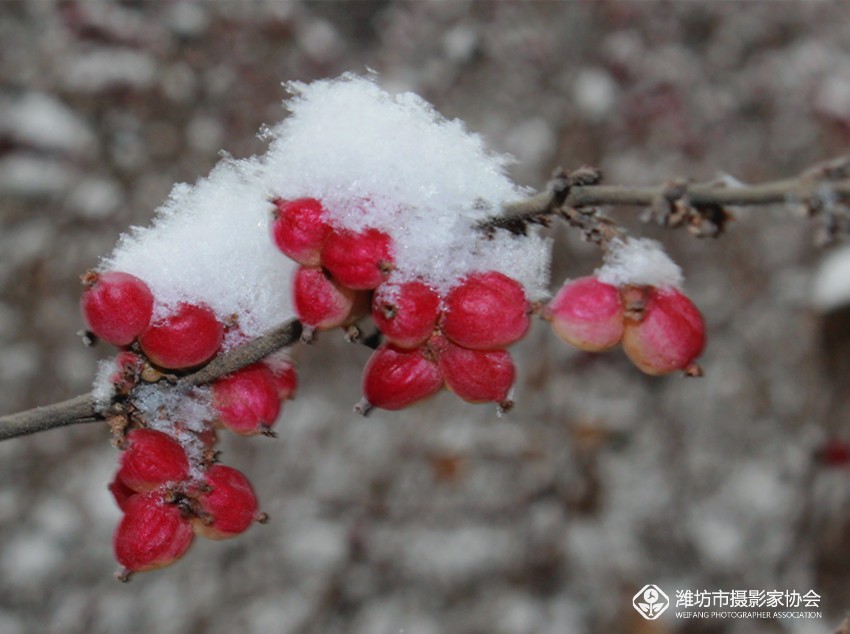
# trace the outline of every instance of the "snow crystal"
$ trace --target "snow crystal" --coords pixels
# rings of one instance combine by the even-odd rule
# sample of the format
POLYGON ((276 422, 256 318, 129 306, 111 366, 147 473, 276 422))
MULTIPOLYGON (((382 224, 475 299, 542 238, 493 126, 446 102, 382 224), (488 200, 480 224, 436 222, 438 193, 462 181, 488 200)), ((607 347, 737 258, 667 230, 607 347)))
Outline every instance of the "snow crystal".
POLYGON ((624 240, 617 239, 610 242, 606 252, 603 266, 596 270, 596 275, 600 281, 616 286, 633 285, 641 285, 680 288, 683 282, 683 277, 680 267, 669 258, 660 243, 653 240, 628 238, 624 240))
POLYGON ((525 194, 504 173, 508 158, 488 152, 479 136, 467 132, 460 121, 447 121, 421 98, 409 92, 392 96, 368 79, 348 75, 339 79, 288 85, 295 95, 287 104, 291 112, 284 122, 264 133, 271 142, 267 155, 243 160, 223 159, 210 175, 193 186, 177 185, 149 228, 136 228, 124 235, 112 256, 100 268, 126 271, 148 282, 156 299, 155 318, 161 318, 182 301, 206 304, 223 320, 238 314, 241 332, 252 337, 294 316, 289 289, 294 264, 276 250, 269 236, 270 197, 321 199, 335 225, 357 230, 374 226, 394 238, 396 265, 393 282, 422 278, 444 293, 467 273, 496 269, 522 282, 532 300, 546 295, 550 243, 535 235, 522 239, 506 233, 489 240, 472 225, 498 212, 503 204, 525 194))
POLYGON ((812 285, 812 303, 815 308, 825 312, 850 304, 850 248, 844 247, 833 252, 824 260, 814 277, 812 285))
POLYGON ((114 395, 114 384, 112 378, 116 371, 116 367, 115 358, 98 361, 97 368, 92 388, 91 395, 95 410, 101 412, 108 408, 114 395))
POLYGON ((165 385, 151 384, 138 386, 133 393, 134 405, 149 427, 163 432, 176 439, 184 448, 188 457, 192 476, 198 478, 202 476, 199 466, 202 462, 205 448, 199 437, 208 428, 209 422, 216 418, 216 413, 212 406, 212 393, 209 387, 196 387, 187 392, 165 385))

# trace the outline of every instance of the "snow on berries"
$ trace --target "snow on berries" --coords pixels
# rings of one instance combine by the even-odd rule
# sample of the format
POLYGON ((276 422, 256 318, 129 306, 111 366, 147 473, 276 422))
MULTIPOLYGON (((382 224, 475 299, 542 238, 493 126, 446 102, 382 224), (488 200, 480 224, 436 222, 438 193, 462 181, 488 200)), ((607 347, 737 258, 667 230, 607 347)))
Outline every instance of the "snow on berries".
POLYGON ((706 341, 704 320, 699 310, 679 288, 682 281, 681 271, 653 240, 615 240, 610 244, 605 263, 594 275, 567 282, 542 313, 557 336, 585 351, 596 352, 607 350, 621 343, 627 356, 637 368, 647 374, 659 376, 679 370, 693 376, 702 374, 696 360, 703 350, 706 341))
POLYGON ((704 343, 703 318, 681 291, 681 272, 654 242, 628 239, 609 242, 604 265, 593 276, 568 283, 547 306, 551 243, 532 225, 525 234, 481 231, 481 224, 527 193, 506 177, 507 158, 492 153, 461 122, 447 120, 412 93, 389 95, 370 80, 347 75, 337 80, 290 84, 289 117, 262 133, 270 145, 266 154, 241 160, 226 158, 194 186, 177 185, 148 228, 132 228, 95 270, 85 275, 81 306, 87 326, 97 337, 122 349, 114 360, 101 362, 92 394, 97 408, 109 418, 116 446, 123 450, 110 490, 123 514, 114 534, 115 556, 122 568, 119 577, 168 565, 185 555, 195 535, 212 539, 232 538, 265 518, 246 475, 219 462, 218 431, 246 436, 272 434, 284 401, 294 397, 299 379, 286 349, 203 386, 182 379, 280 324, 300 320, 305 341, 315 342, 337 327, 375 348, 362 371, 360 412, 406 409, 446 388, 465 402, 497 404, 499 413, 511 407, 517 370, 508 348, 526 336, 534 313, 543 314, 559 337, 586 350, 599 351, 621 344, 639 369, 655 375, 681 368, 692 373, 704 343))

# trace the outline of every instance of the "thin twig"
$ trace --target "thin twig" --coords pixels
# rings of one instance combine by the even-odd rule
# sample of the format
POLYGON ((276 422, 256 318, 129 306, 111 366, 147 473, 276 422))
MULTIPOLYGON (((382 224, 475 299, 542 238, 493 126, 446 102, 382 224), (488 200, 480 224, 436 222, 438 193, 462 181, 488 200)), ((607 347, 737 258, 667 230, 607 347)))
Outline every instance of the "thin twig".
MULTIPOLYGON (((257 338, 243 344, 218 357, 201 369, 179 379, 176 385, 177 389, 203 385, 262 359, 277 350, 297 342, 301 332, 301 323, 295 320, 291 320, 276 327, 257 338)), ((0 417, 0 441, 69 425, 93 422, 104 422, 110 413, 97 410, 90 394, 85 394, 57 403, 5 416, 0 417)))
MULTIPOLYGON (((672 180, 660 186, 616 186, 599 184, 602 174, 592 168, 583 167, 569 174, 559 168, 545 191, 529 198, 506 206, 501 214, 480 222, 479 227, 484 230, 504 229, 517 233, 524 233, 527 224, 547 224, 550 217, 559 216, 574 224, 575 210, 609 206, 638 206, 653 209, 658 220, 659 208, 669 207, 663 223, 673 227, 669 220, 693 224, 702 217, 707 221, 718 221, 716 214, 728 206, 765 206, 778 204, 799 205, 812 216, 840 202, 846 203, 850 198, 850 157, 841 157, 809 168, 798 177, 754 185, 731 184, 721 181, 701 184, 678 180, 672 180), (681 218, 676 219, 675 211, 680 212, 681 218)), ((724 218, 720 217, 718 230, 722 231, 724 218)), ((698 235, 717 235, 697 230, 698 235)), ((601 218, 598 214, 587 213, 586 215, 601 218)))

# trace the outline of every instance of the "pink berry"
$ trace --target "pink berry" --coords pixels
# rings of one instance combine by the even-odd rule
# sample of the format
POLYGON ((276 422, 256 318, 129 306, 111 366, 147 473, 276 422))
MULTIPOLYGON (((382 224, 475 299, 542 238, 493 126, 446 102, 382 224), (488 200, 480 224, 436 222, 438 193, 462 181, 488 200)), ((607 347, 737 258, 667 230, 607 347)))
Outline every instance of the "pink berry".
POLYGON ((566 283, 546 308, 546 317, 551 320, 552 329, 559 338, 583 350, 591 352, 599 352, 610 349, 619 343, 622 338, 624 327, 624 318, 623 309, 618 289, 612 285, 601 282, 594 277, 584 277, 566 283))
POLYGON ((111 272, 97 273, 91 272, 83 276, 83 282, 88 288, 83 293, 81 299, 81 309, 86 322, 93 333, 98 337, 111 344, 118 346, 130 345, 148 326, 152 316, 154 299, 149 287, 140 279, 130 274, 121 272, 111 272))
POLYGON ((280 411, 280 402, 276 383, 273 374, 265 365, 258 363, 246 367, 226 377, 216 380, 212 385, 213 405, 218 413, 220 423, 235 433, 246 436, 266 432, 274 425, 280 411))
POLYGON ((182 446, 174 439, 163 432, 147 428, 131 430, 126 437, 126 448, 121 454, 119 470, 116 477, 129 488, 137 492, 148 491, 167 483, 178 483, 188 478, 189 472, 188 458, 182 446))
POLYGON ((676 289, 636 288, 624 288, 623 295, 627 315, 623 340, 623 348, 630 360, 642 371, 651 375, 664 375, 679 369, 695 374, 700 372, 694 361, 703 350, 705 343, 705 325, 700 312, 686 296, 676 289))
POLYGON ((342 325, 347 321, 354 305, 356 297, 355 292, 334 282, 321 267, 299 267, 295 274, 293 285, 293 302, 298 319, 305 325, 317 330, 328 330, 342 325))
POLYGON ((142 349, 152 363, 164 368, 175 369, 189 368, 203 364, 211 359, 218 351, 223 341, 224 331, 223 327, 211 310, 205 306, 186 303, 180 303, 174 312, 163 319, 154 323, 140 335, 139 341, 142 349))
POLYGON ((520 283, 499 272, 491 272, 472 274, 447 294, 441 326, 443 334, 456 344, 470 349, 495 349, 507 346, 523 337, 529 326, 529 304, 520 283))
POLYGON ((123 516, 114 533, 113 542, 116 559, 125 570, 125 578, 128 573, 157 569, 168 565, 183 556, 193 542, 194 534, 190 522, 183 518, 179 508, 164 501, 161 494, 156 491, 131 496, 125 503, 123 516))
POLYGON ((127 501, 133 496, 137 495, 137 491, 135 491, 126 485, 120 478, 117 473, 113 481, 108 486, 109 491, 111 492, 119 508, 123 511, 126 507, 127 501))
POLYGON ((369 228, 360 233, 347 230, 333 231, 327 238, 321 254, 322 264, 339 284, 351 289, 362 290, 374 289, 386 279, 393 267, 392 241, 389 235, 377 229, 369 228))
POLYGON ((464 400, 472 403, 495 402, 507 408, 511 405, 508 396, 515 379, 515 368, 510 354, 505 350, 473 350, 450 344, 442 350, 439 359, 439 366, 448 388, 464 400))
POLYGON ((297 371, 293 365, 284 365, 279 367, 271 368, 272 374, 279 399, 282 401, 294 399, 297 391, 298 383, 297 371))
POLYGON ((312 198, 301 198, 296 200, 286 201, 277 198, 274 202, 276 208, 272 231, 274 242, 283 253, 300 264, 307 266, 319 266, 321 261, 320 254, 324 243, 331 231, 331 227, 326 221, 326 212, 319 200, 312 198))
POLYGON ((235 536, 243 532, 256 520, 260 518, 257 499, 250 483, 244 475, 236 469, 220 464, 215 464, 207 470, 204 478, 205 490, 196 497, 203 515, 193 521, 194 529, 197 534, 209 539, 218 540, 235 536))
POLYGON ((438 365, 424 353, 424 348, 409 350, 398 348, 390 344, 382 344, 371 356, 364 369, 362 383, 364 397, 370 406, 391 410, 397 410, 406 407, 439 391, 442 385, 442 377, 438 365))
POLYGON ((420 346, 433 334, 439 314, 439 297, 431 288, 422 282, 414 281, 396 285, 380 285, 374 295, 372 306, 372 319, 387 341, 403 348, 414 348, 420 346))

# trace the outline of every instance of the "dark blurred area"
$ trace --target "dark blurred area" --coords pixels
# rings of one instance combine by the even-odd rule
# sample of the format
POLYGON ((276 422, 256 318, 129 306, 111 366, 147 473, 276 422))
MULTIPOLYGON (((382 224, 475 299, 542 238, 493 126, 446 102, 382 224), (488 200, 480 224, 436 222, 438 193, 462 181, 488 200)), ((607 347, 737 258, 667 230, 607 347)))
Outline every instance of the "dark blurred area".
MULTIPOLYGON (((200 543, 177 565, 118 585, 112 578, 111 533, 119 514, 106 489, 118 458, 105 427, 78 426, 0 444, 0 633, 203 632, 498 634, 829 632, 850 607, 850 440, 846 417, 850 325, 846 303, 813 305, 810 296, 826 249, 814 247, 811 226, 789 207, 738 211, 727 235, 704 241, 637 222, 637 209, 609 212, 636 233, 661 240, 688 276, 687 290, 706 315, 710 336, 702 380, 644 378, 618 352, 592 357, 559 344, 540 322, 518 347, 517 407, 505 418, 446 394, 406 412, 352 415, 367 350, 328 338, 298 354, 301 389, 278 423, 279 439, 226 439, 227 462, 247 472, 273 521, 231 541, 200 543), (631 597, 648 582, 679 590, 815 590, 823 619, 676 619, 672 608, 657 621, 646 621, 632 608, 631 597)), ((680 176, 702 181, 724 176, 751 183, 795 175, 813 163, 849 152, 850 139, 850 6, 842 3, 582 2, 56 2, 0 2, 0 403, 5 414, 85 393, 105 348, 85 349, 79 337, 79 275, 110 251, 119 234, 133 224, 146 224, 173 184, 203 177, 224 153, 240 157, 264 151, 258 130, 283 118, 284 83, 375 71, 386 90, 416 92, 518 160, 511 173, 519 183, 540 189, 556 166, 598 165, 610 184, 656 184, 680 176)), ((563 227, 554 227, 553 285, 598 267, 599 253, 563 227)))

